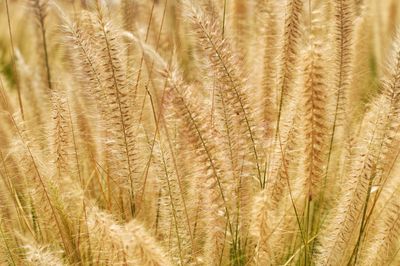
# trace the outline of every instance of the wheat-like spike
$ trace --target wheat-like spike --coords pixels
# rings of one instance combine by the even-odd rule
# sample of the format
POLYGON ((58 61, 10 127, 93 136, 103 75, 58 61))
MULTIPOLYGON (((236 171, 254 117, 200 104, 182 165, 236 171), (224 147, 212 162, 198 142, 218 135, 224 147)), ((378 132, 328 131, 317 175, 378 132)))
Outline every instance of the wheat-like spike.
POLYGON ((189 88, 183 81, 180 72, 174 68, 172 71, 165 69, 168 80, 169 91, 167 92, 170 96, 176 116, 182 123, 184 138, 186 145, 190 145, 194 150, 196 155, 191 159, 198 171, 204 173, 201 178, 200 185, 201 189, 198 193, 204 193, 205 205, 205 211, 210 222, 207 226, 207 230, 208 236, 206 237, 205 250, 206 254, 205 259, 212 264, 222 260, 225 241, 224 231, 227 230, 232 234, 233 230, 231 216, 228 206, 227 198, 225 194, 223 174, 219 161, 216 156, 216 147, 210 134, 210 130, 198 121, 204 120, 201 115, 206 113, 198 113, 199 106, 194 106, 190 99, 190 92, 189 88))
POLYGON ((128 177, 129 204, 131 216, 135 216, 136 194, 140 191, 139 184, 134 175, 136 164, 136 159, 135 146, 136 142, 134 130, 133 106, 131 106, 132 100, 131 101, 132 94, 127 82, 125 72, 121 60, 121 47, 118 41, 118 35, 115 34, 115 27, 114 29, 111 22, 107 19, 100 6, 97 9, 99 31, 100 49, 101 54, 100 57, 103 62, 102 76, 109 102, 108 105, 112 111, 110 119, 114 128, 110 129, 111 133, 119 143, 117 148, 117 152, 116 156, 123 158, 122 162, 124 162, 126 166, 112 166, 113 162, 109 165, 116 168, 112 171, 117 174, 117 178, 122 181, 125 173, 128 177), (126 173, 121 172, 121 170, 126 171, 126 173), (115 118, 115 112, 117 115, 115 118), (121 169, 117 168, 124 167, 121 169))
POLYGON ((247 132, 249 139, 249 146, 254 158, 257 171, 257 175, 261 187, 265 186, 261 171, 261 160, 258 149, 258 141, 252 116, 256 113, 251 107, 249 103, 249 98, 244 79, 243 70, 238 67, 239 65, 236 56, 232 51, 232 49, 227 39, 222 38, 221 28, 217 22, 212 23, 212 19, 200 9, 191 3, 185 3, 189 18, 196 31, 198 37, 201 41, 200 44, 202 48, 206 53, 210 61, 216 70, 216 75, 219 81, 222 92, 220 96, 225 98, 227 105, 232 105, 234 113, 227 114, 231 117, 238 116, 238 125, 244 128, 247 132))
POLYGON ((54 151, 55 163, 58 177, 60 180, 67 175, 70 168, 69 162, 70 146, 71 142, 69 134, 70 134, 70 127, 67 110, 65 99, 65 95, 64 98, 61 93, 58 94, 55 90, 52 94, 53 109, 54 115, 53 117, 54 121, 54 151))
POLYGON ((302 116, 304 140, 303 146, 305 150, 303 166, 304 168, 304 208, 303 221, 305 247, 304 248, 305 264, 308 264, 310 249, 313 245, 312 241, 314 233, 319 231, 319 215, 322 211, 320 202, 324 201, 324 193, 326 184, 323 179, 325 167, 328 143, 329 139, 327 121, 329 121, 328 110, 329 103, 327 97, 330 93, 330 87, 326 81, 328 69, 325 65, 329 62, 326 49, 327 45, 321 42, 321 38, 325 28, 321 24, 321 17, 318 9, 314 9, 310 2, 309 11, 309 42, 305 57, 304 79, 302 97, 302 116))
MULTIPOLYGON (((218 78, 215 82, 216 87, 213 92, 213 113, 212 122, 214 131, 212 135, 221 140, 220 149, 218 149, 218 156, 229 158, 225 163, 221 164, 227 176, 232 175, 232 178, 222 180, 223 185, 232 216, 235 228, 241 228, 243 233, 235 232, 235 238, 241 238, 245 239, 247 234, 247 229, 249 225, 249 212, 251 203, 249 195, 252 193, 254 180, 249 176, 254 170, 254 161, 252 157, 253 150, 251 145, 244 139, 241 132, 245 133, 247 130, 244 121, 238 115, 239 110, 237 102, 229 90, 225 81, 218 78)), ((211 67, 220 71, 220 68, 214 66, 215 62, 211 62, 211 67)), ((205 45, 209 45, 208 41, 204 39, 205 45)), ((207 67, 210 63, 205 63, 207 67)), ((222 74, 216 74, 217 77, 222 74)), ((238 241, 234 240, 239 245, 238 241)))
MULTIPOLYGON (((223 166, 227 171, 231 172, 234 177, 231 181, 225 184, 225 189, 230 190, 225 194, 231 194, 235 184, 240 178, 240 174, 243 163, 245 151, 246 147, 243 147, 243 142, 240 135, 234 129, 238 122, 235 116, 237 116, 234 101, 231 97, 229 97, 227 92, 224 80, 220 80, 219 78, 213 77, 215 79, 212 93, 211 114, 211 124, 214 130, 213 133, 216 136, 220 136, 222 143, 221 147, 222 153, 228 157, 229 161, 223 166)), ((210 23, 215 25, 218 16, 216 4, 206 0, 204 4, 204 13, 207 14, 207 18, 211 20, 210 23)), ((213 69, 213 73, 217 71, 214 65, 214 62, 204 62, 204 66, 200 66, 207 72, 211 67, 213 69)), ((204 51, 204 47, 209 45, 207 40, 204 39, 199 48, 204 51)), ((212 74, 216 76, 220 75, 212 74)))
POLYGON ((41 44, 43 49, 45 68, 46 73, 45 80, 47 84, 48 89, 52 92, 52 83, 50 65, 49 60, 49 56, 48 45, 46 37, 46 28, 45 21, 47 13, 48 4, 48 0, 30 0, 36 19, 38 23, 40 34, 41 34, 40 39, 41 44))
POLYGON ((263 109, 263 121, 265 129, 265 137, 270 139, 273 134, 274 124, 276 116, 276 87, 278 71, 278 57, 280 37, 278 34, 279 32, 277 5, 274 1, 269 1, 263 4, 266 11, 263 20, 263 27, 265 27, 264 40, 265 38, 263 65, 262 89, 263 109))
POLYGON ((352 79, 353 53, 354 15, 353 4, 352 0, 336 0, 334 4, 335 8, 335 26, 334 30, 335 42, 335 62, 336 68, 334 88, 336 95, 331 133, 326 171, 326 175, 328 175, 331 157, 335 136, 339 125, 340 125, 344 118, 343 114, 347 111, 348 102, 347 102, 349 90, 352 79))
MULTIPOLYGON (((110 96, 107 91, 102 71, 102 61, 99 57, 100 52, 96 48, 99 39, 95 35, 96 30, 94 27, 96 20, 95 14, 87 11, 82 12, 77 23, 72 23, 64 13, 59 8, 60 17, 62 17, 64 24, 64 31, 69 44, 71 65, 75 74, 76 79, 83 91, 80 95, 85 96, 93 102, 93 98, 100 115, 98 116, 102 139, 101 143, 105 150, 103 155, 107 164, 112 164, 109 159, 113 157, 113 148, 109 143, 109 138, 113 136, 108 124, 113 117, 112 112, 112 108, 110 96)), ((79 117, 79 128, 84 135, 90 134, 91 127, 81 111, 79 117)), ((108 173, 107 196, 107 205, 112 206, 112 186, 109 177, 115 173, 108 173)), ((90 155, 98 158, 97 153, 94 148, 95 142, 84 141, 90 155)), ((85 102, 86 106, 91 103, 85 102)), ((82 111, 81 105, 79 105, 82 111)))
POLYGON ((299 42, 301 36, 300 31, 300 21, 303 4, 303 0, 289 0, 286 8, 285 25, 283 36, 282 53, 280 60, 282 65, 279 77, 279 86, 277 92, 278 101, 275 131, 275 140, 279 133, 282 114, 283 109, 286 105, 288 96, 291 92, 294 84, 296 67, 297 65, 298 48, 299 42))
POLYGON ((335 30, 336 42, 335 46, 336 52, 336 64, 337 68, 336 79, 336 95, 337 95, 335 111, 335 117, 339 115, 339 112, 346 112, 346 98, 348 93, 348 89, 352 78, 351 73, 353 58, 353 46, 354 22, 353 23, 354 13, 352 1, 348 0, 337 0, 335 3, 335 30))
MULTIPOLYGON (((97 103, 101 112, 105 115, 106 110, 108 107, 107 95, 105 91, 105 85, 101 78, 101 69, 98 60, 98 55, 95 53, 90 35, 93 34, 83 27, 84 22, 76 23, 72 23, 67 19, 65 14, 61 14, 62 18, 64 18, 64 29, 67 36, 66 39, 71 46, 71 64, 73 68, 78 66, 80 71, 77 71, 77 76, 80 82, 84 83, 96 97, 97 103)), ((94 15, 88 12, 84 12, 80 15, 85 18, 94 20, 94 15)))
POLYGON ((325 69, 323 65, 324 60, 322 54, 321 43, 313 40, 306 59, 307 64, 305 69, 304 100, 304 117, 305 121, 304 125, 305 131, 305 142, 306 156, 305 160, 306 168, 306 177, 307 197, 311 200, 316 197, 318 197, 321 179, 323 174, 325 154, 326 139, 326 135, 327 128, 326 124, 327 118, 327 85, 324 83, 325 79, 325 69))

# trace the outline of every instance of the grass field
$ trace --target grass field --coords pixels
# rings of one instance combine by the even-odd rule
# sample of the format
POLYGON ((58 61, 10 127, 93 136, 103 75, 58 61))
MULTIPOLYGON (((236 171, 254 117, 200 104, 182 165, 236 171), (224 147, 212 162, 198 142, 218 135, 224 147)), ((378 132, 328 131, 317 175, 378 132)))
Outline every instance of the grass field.
POLYGON ((0 265, 136 265, 140 266, 197 265, 288 265, 305 266, 400 265, 400 29, 400 2, 395 0, 33 0, 0 0, 0 265))

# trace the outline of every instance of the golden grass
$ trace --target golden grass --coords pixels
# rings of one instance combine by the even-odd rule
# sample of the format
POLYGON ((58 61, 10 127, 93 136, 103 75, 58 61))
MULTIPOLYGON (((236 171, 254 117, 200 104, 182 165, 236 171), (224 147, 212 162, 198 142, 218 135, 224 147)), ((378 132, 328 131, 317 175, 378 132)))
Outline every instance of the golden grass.
POLYGON ((333 265, 400 265, 400 186, 398 157, 400 153, 400 36, 398 32, 400 5, 397 0, 252 0, 150 0, 82 1, 44 0, 3 0, 0 9, 0 116, 0 265, 333 265))

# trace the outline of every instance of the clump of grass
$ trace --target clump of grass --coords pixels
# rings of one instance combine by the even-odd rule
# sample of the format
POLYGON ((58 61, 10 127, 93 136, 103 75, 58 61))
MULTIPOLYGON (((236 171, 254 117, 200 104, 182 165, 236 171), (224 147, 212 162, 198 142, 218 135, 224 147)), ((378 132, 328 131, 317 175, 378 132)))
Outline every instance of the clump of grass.
POLYGON ((42 0, 6 1, 0 9, 0 22, 8 26, 0 29, 1 74, 0 80, 0 264, 9 265, 371 265, 396 265, 400 263, 399 168, 400 118, 400 39, 396 30, 400 6, 394 1, 311 0, 257 1, 160 0, 82 1, 42 0))

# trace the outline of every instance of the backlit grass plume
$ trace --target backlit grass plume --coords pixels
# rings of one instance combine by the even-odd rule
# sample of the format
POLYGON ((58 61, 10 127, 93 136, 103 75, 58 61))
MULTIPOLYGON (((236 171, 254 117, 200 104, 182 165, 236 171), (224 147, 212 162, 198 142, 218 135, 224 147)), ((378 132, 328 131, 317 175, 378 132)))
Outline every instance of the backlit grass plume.
POLYGON ((357 265, 400 265, 400 164, 400 39, 397 30, 400 19, 400 5, 395 0, 281 0, 214 0, 81 0, 4 0, 0 9, 0 56, 0 265, 260 265, 340 266, 357 265))

